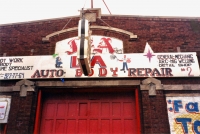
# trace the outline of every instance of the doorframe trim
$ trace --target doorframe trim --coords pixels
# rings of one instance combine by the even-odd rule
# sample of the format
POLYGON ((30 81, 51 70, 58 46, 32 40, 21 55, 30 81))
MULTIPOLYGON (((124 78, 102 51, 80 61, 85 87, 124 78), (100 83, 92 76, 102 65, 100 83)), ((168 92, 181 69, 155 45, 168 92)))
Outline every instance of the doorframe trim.
POLYGON ((39 132, 40 121, 41 113, 41 107, 42 101, 41 103, 42 97, 42 91, 40 90, 38 90, 37 104, 36 109, 36 114, 35 118, 34 129, 33 134, 38 134, 39 132))

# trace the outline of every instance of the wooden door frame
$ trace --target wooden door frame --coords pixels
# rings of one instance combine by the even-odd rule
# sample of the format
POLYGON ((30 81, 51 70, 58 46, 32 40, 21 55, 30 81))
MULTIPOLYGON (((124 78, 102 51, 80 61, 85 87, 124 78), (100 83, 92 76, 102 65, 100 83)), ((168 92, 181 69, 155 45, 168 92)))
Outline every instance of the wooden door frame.
MULTIPOLYGON (((41 81, 37 82, 38 88, 37 102, 36 111, 35 121, 34 130, 34 134, 38 134, 39 133, 40 119, 41 117, 42 93, 46 89, 54 88, 55 89, 73 89, 81 89, 86 88, 84 89, 91 88, 98 88, 100 89, 104 87, 116 87, 130 89, 133 91, 134 91, 135 97, 136 115, 137 134, 140 134, 141 132, 141 123, 140 110, 139 93, 139 89, 140 81, 139 81, 129 80, 124 81, 124 80, 112 80, 111 84, 110 85, 110 80, 103 81, 102 80, 100 84, 98 80, 96 83, 90 81, 91 84, 89 86, 88 82, 84 81, 85 82, 80 82, 80 80, 76 82, 78 84, 76 85, 75 86, 73 82, 66 82, 64 85, 62 82, 62 86, 58 83, 54 81, 43 82, 41 81), (123 84, 118 84, 123 82, 123 84)), ((95 91, 94 89, 93 91, 95 91)))

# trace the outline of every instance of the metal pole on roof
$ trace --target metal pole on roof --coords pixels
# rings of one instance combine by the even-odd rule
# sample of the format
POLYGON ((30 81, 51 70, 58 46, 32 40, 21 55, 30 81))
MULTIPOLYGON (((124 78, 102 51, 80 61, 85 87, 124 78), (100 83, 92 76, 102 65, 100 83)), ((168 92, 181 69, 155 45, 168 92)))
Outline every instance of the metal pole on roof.
POLYGON ((93 0, 91 0, 91 8, 93 8, 93 0))

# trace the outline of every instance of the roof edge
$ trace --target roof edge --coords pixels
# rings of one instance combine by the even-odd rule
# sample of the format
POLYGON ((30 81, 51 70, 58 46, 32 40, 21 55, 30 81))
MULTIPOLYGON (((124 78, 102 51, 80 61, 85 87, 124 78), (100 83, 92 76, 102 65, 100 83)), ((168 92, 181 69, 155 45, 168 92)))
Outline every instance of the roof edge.
MULTIPOLYGON (((137 15, 127 15, 113 14, 109 15, 111 14, 101 14, 102 17, 115 17, 113 16, 117 17, 121 17, 136 18, 153 19, 157 20, 164 19, 170 21, 186 21, 195 20, 200 21, 200 17, 195 17, 179 16, 153 16, 137 15)), ((4 26, 17 25, 25 24, 43 22, 48 21, 52 21, 65 19, 70 18, 76 18, 81 16, 78 15, 76 15, 74 16, 61 17, 55 18, 46 19, 36 20, 21 22, 17 22, 4 24, 0 24, 0 26, 4 26)))

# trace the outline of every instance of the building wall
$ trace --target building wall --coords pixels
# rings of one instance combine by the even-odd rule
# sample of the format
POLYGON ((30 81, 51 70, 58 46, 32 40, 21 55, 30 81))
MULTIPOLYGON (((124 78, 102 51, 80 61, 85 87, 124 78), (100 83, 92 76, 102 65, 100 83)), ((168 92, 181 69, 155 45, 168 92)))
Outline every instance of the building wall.
MULTIPOLYGON (((119 16, 118 16, 103 16, 95 22, 91 23, 91 25, 109 26, 126 30, 135 34, 139 37, 135 40, 130 40, 128 35, 123 34, 107 30, 93 30, 92 35, 100 35, 114 37, 123 40, 124 46, 124 53, 143 53, 147 41, 149 43, 154 52, 177 52, 177 47, 180 47, 181 52, 197 52, 198 61, 200 58, 200 22, 198 18, 194 19, 184 18, 172 18, 150 17, 119 16)), ((77 31, 72 31, 74 32, 60 34, 51 38, 50 37, 50 42, 43 42, 42 38, 51 33, 62 30, 65 25, 68 24, 64 29, 70 28, 78 26, 79 17, 74 17, 70 18, 66 18, 51 20, 45 20, 33 22, 10 24, 0 26, 0 53, 1 57, 5 52, 7 56, 18 56, 41 55, 50 55, 54 54, 55 44, 57 42, 64 39, 77 36, 77 31)), ((147 90, 140 90, 140 105, 142 133, 149 134, 164 133, 168 134, 170 132, 165 94, 170 93, 180 94, 181 93, 200 93, 200 90, 194 91, 185 91, 181 90, 177 91, 168 91, 162 90, 156 91, 156 96, 150 96, 147 90)), ((24 134, 33 132, 36 107, 37 93, 37 89, 36 92, 28 92, 26 97, 20 97, 19 92, 3 92, 2 95, 11 95, 12 97, 11 107, 7 130, 7 133, 11 134, 16 133, 24 134)), ((189 78, 157 78, 165 85, 171 85, 176 84, 180 85, 185 84, 200 84, 200 77, 189 78)), ((18 80, 8 80, 6 81, 0 81, 2 86, 8 87, 9 86, 14 86, 18 80)), ((147 78, 131 78, 134 80, 139 80, 141 81, 147 78)), ((40 80, 30 80, 35 82, 40 80)))

